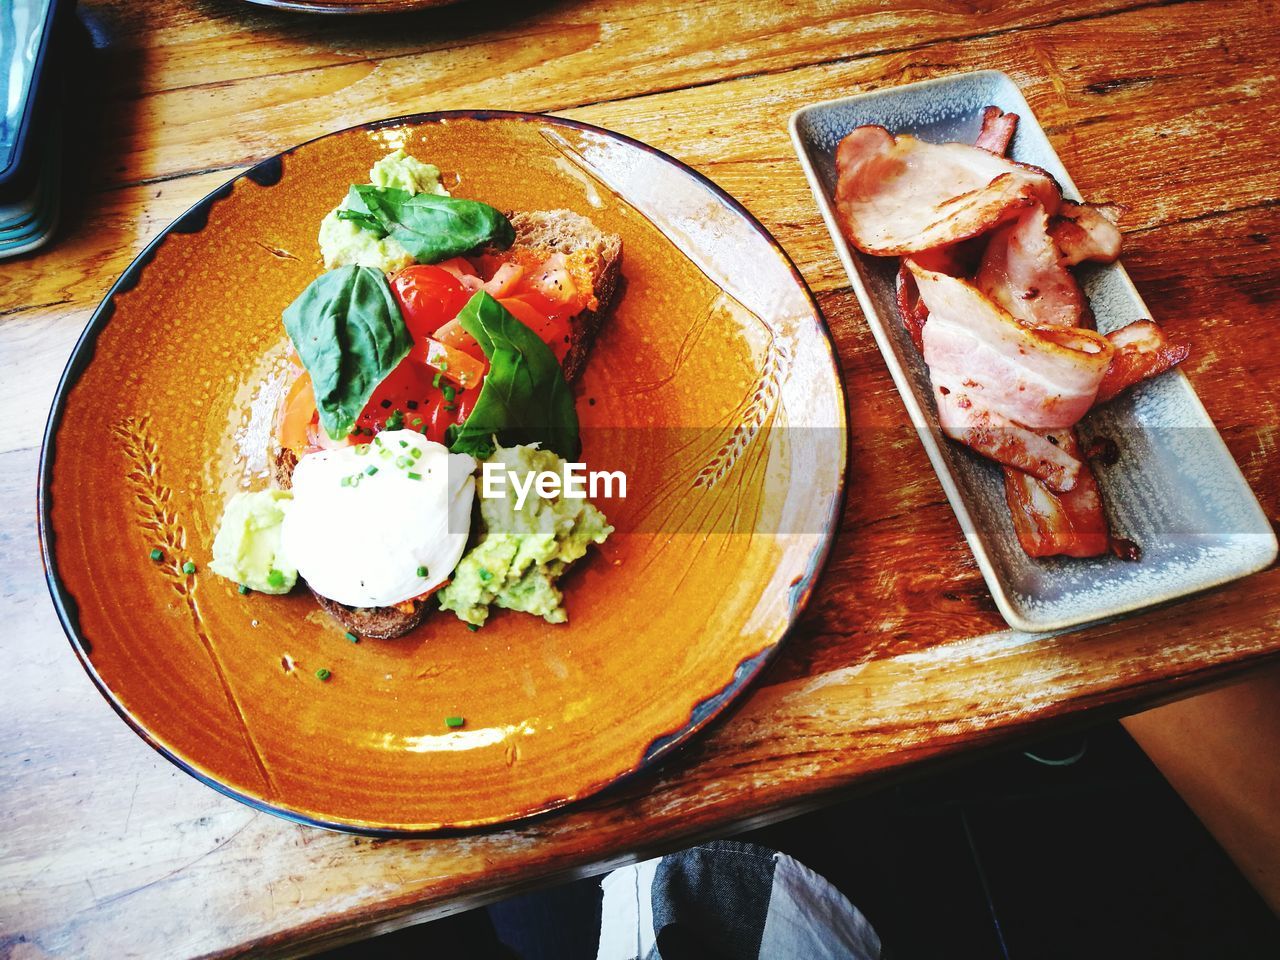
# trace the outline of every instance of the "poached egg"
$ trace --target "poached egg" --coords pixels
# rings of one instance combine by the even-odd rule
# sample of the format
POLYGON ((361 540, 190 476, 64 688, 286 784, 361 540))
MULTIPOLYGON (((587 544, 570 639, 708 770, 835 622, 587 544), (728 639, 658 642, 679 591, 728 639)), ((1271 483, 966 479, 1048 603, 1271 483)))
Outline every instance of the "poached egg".
POLYGON ((353 607, 385 607, 417 597, 450 577, 465 550, 470 530, 476 462, 470 455, 457 454, 409 429, 380 432, 370 443, 319 451, 300 457, 292 475, 293 501, 284 519, 281 534, 281 550, 313 590, 328 599, 353 607))

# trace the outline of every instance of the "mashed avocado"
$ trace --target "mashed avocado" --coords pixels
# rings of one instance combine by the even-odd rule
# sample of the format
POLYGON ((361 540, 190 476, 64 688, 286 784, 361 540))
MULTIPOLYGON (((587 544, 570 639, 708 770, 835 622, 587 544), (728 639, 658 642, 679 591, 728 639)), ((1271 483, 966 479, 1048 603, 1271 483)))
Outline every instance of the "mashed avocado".
POLYGON ((213 559, 208 568, 213 572, 259 592, 274 594, 288 593, 296 583, 298 570, 280 553, 281 525, 292 496, 287 490, 270 489, 257 492, 237 494, 226 506, 213 545, 213 559))
MULTIPOLYGON (((585 499, 557 497, 547 500, 531 490, 520 510, 516 508, 517 495, 509 482, 505 498, 479 498, 484 533, 479 543, 463 556, 448 585, 439 592, 442 609, 453 611, 462 620, 479 626, 485 622, 491 604, 540 616, 552 624, 568 619, 556 581, 571 563, 583 556, 591 543, 603 543, 613 530, 602 513, 585 499)), ((524 477, 530 471, 562 471, 564 462, 555 454, 529 445, 498 449, 488 460, 524 477)))
MULTIPOLYGON (((379 238, 350 221, 338 218, 338 210, 347 208, 346 198, 322 220, 319 232, 319 242, 326 269, 352 264, 380 269, 387 273, 392 273, 412 263, 414 259, 391 237, 379 238)), ((400 189, 413 193, 431 193, 448 196, 440 180, 440 171, 433 165, 422 162, 398 149, 373 165, 369 172, 370 185, 400 189)))

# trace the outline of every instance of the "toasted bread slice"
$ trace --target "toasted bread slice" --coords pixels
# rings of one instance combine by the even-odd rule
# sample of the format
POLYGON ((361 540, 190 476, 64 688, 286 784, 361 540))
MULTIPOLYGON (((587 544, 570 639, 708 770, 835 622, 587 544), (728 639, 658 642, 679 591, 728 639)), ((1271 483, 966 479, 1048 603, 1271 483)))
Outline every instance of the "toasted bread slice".
MULTIPOLYGON (((570 345, 562 366, 567 381, 572 383, 582 371, 600 325, 614 298, 620 274, 621 240, 616 236, 603 233, 588 218, 569 210, 518 212, 510 217, 516 236, 512 249, 546 257, 559 253, 572 257, 584 267, 590 279, 593 305, 570 319, 570 345)), ((404 635, 420 624, 434 604, 431 598, 413 601, 411 612, 395 607, 357 608, 344 605, 313 592, 319 605, 345 628, 360 637, 394 639, 404 635)), ((277 448, 272 459, 272 475, 278 487, 288 490, 298 458, 293 450, 277 448)))

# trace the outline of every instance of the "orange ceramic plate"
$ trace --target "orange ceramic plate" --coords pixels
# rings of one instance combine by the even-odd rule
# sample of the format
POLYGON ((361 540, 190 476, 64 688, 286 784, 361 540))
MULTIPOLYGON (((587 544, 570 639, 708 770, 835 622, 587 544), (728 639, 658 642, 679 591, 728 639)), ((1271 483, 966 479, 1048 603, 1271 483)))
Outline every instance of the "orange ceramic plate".
POLYGON ((250 804, 299 820, 354 831, 403 834, 497 823, 546 811, 591 794, 663 757, 719 713, 769 661, 811 590, 838 515, 846 457, 844 397, 832 349, 816 305, 786 255, 745 210, 699 174, 639 142, 579 123, 524 114, 455 112, 391 120, 326 136, 258 165, 189 210, 143 252, 113 287, 72 354, 51 413, 41 462, 40 525, 49 582, 63 624, 87 670, 118 711, 157 749, 202 780, 250 804), (205 571, 218 517, 234 491, 267 486, 266 442, 288 365, 280 312, 321 271, 315 233, 323 215, 385 152, 400 147, 440 165, 453 191, 509 210, 573 208, 624 239, 622 295, 576 388, 588 465, 628 473, 628 497, 599 503, 619 532, 575 567, 565 583, 569 623, 554 627, 527 615, 499 611, 479 633, 441 612, 403 640, 350 643, 303 589, 287 597, 239 596, 234 585, 205 571), (447 716, 465 716, 461 730, 444 726, 447 716))

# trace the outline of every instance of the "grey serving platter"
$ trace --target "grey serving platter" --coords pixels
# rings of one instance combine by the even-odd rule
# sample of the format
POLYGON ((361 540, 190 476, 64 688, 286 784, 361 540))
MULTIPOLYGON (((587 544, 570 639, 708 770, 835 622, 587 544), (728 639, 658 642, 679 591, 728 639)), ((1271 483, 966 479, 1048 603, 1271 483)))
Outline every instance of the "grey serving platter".
MULTIPOLYGON (((790 131, 797 153, 872 332, 997 605, 1011 627, 1026 631, 1056 630, 1119 615, 1229 582, 1269 566, 1277 556, 1277 541, 1268 520, 1184 373, 1175 370, 1145 383, 1090 413, 1082 423, 1084 436, 1107 436, 1119 445, 1120 460, 1097 471, 1114 533, 1138 542, 1144 552, 1139 562, 1126 562, 1115 557, 1031 559, 1020 548, 1007 510, 999 467, 942 436, 931 394, 928 372, 899 319, 893 292, 897 259, 868 257, 853 249, 843 237, 834 212, 834 154, 839 141, 858 125, 873 124, 935 142, 975 140, 983 107, 991 103, 1021 117, 1009 154, 1015 159, 1040 166, 1057 178, 1068 198, 1079 199, 1078 191, 1014 81, 999 71, 977 71, 805 106, 790 117, 790 131)), ((1080 277, 1103 333, 1151 315, 1121 263, 1084 269, 1080 277)), ((1196 330, 1184 328, 1194 355, 1196 330)))

